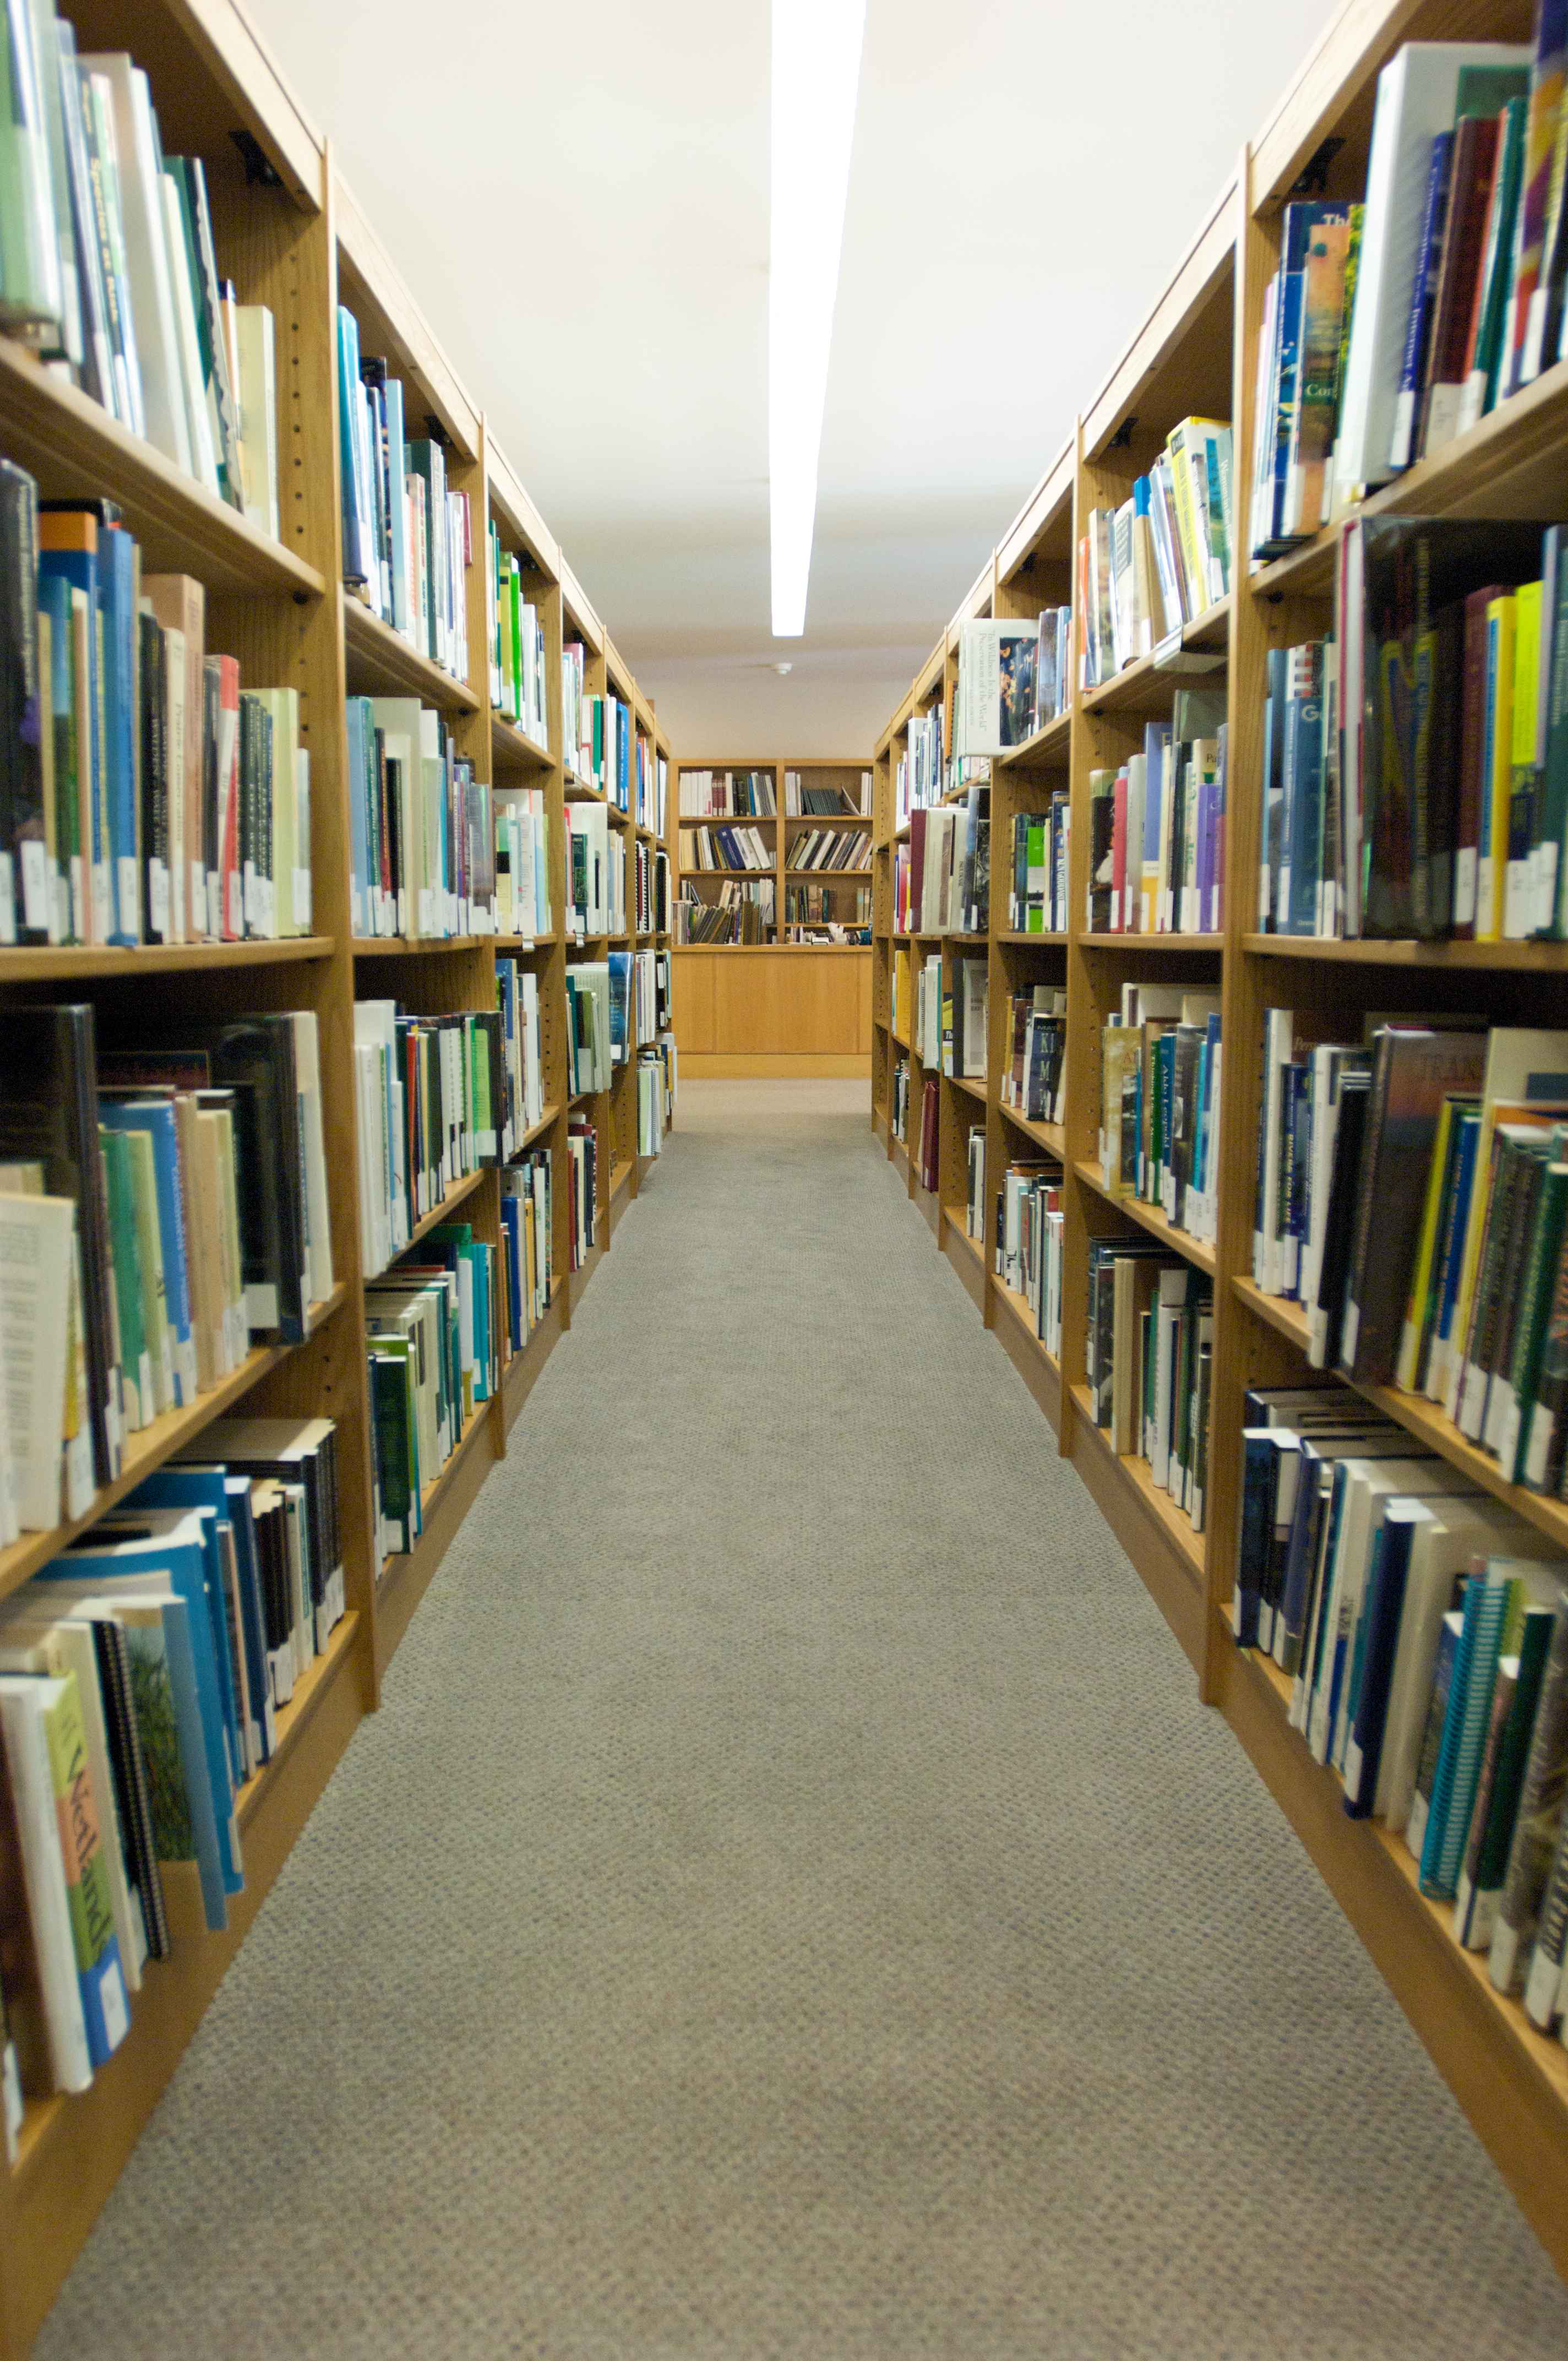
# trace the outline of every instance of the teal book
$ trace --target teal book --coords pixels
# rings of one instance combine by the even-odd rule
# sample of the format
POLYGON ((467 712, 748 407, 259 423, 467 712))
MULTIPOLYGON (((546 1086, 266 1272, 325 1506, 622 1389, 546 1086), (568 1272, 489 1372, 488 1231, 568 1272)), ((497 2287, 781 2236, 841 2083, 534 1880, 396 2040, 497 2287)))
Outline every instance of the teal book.
POLYGON ((1454 1898, 1482 1763, 1504 1631, 1516 1594, 1516 1581, 1503 1561, 1495 1561, 1466 1583, 1460 1635, 1420 1856, 1420 1881, 1422 1892, 1434 1900, 1454 1898))

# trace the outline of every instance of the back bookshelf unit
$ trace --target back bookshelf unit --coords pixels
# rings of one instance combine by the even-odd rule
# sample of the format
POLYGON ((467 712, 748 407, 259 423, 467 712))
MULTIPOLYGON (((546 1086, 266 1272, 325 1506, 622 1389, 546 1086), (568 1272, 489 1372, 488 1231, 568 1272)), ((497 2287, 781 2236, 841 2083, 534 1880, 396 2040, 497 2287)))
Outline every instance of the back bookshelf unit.
POLYGON ((828 867, 844 840, 871 840, 872 820, 867 786, 872 768, 862 762, 813 757, 766 763, 716 760, 681 763, 675 805, 708 797, 719 807, 742 802, 740 813, 675 811, 670 823, 677 848, 675 1029, 686 1071, 695 1076, 865 1077, 869 1062, 872 885, 870 852, 845 870, 828 867), (740 896, 753 905, 744 917, 732 917, 718 939, 699 939, 708 912, 740 896), (714 867, 698 866, 698 830, 706 830, 714 867), (732 829, 755 831, 749 842, 722 841, 715 831, 732 829), (816 812, 803 807, 809 800, 850 807, 816 812), (741 867, 728 866, 735 855, 760 854, 741 867), (688 893, 706 915, 685 906, 688 893))
MULTIPOLYGON (((1006 533, 879 741, 874 763, 872 1124, 938 1243, 1015 1365, 1192 1664, 1203 1699, 1225 1716, 1402 2006, 1561 2274, 1568 2278, 1568 2051, 1489 1982, 1485 1956, 1458 1947, 1448 1905, 1426 1899, 1404 1841, 1376 1820, 1347 1817, 1341 1783, 1288 1722, 1290 1683, 1266 1653, 1236 1645, 1231 1620, 1241 1497, 1243 1400, 1251 1387, 1299 1386, 1308 1375, 1303 1308, 1261 1290, 1251 1276, 1266 1008, 1280 1005, 1333 1020, 1322 1038, 1355 1041, 1365 1011, 1473 1010, 1499 1024, 1568 1026, 1568 943, 1345 939, 1256 932, 1266 655, 1332 627, 1334 558, 1344 519, 1251 573, 1237 555, 1232 594, 1096 688, 1080 686, 1083 626, 1077 553, 1091 510, 1121 504, 1178 420, 1202 415, 1234 422, 1233 513, 1245 522, 1265 296, 1279 262, 1282 206, 1306 192, 1358 198, 1365 187, 1377 75, 1406 41, 1531 39, 1533 8, 1507 0, 1398 0, 1372 7, 1353 0, 1324 37, 1209 216, 1146 323, 1006 533), (959 625, 1071 605, 1074 656, 1068 710, 990 765, 992 893, 984 937, 898 931, 894 876, 910 829, 895 796, 912 730, 936 705, 952 713, 959 625), (1208 934, 1090 931, 1091 772, 1115 772, 1185 686, 1223 688, 1228 744, 1223 925, 1208 934), (1212 1282, 1213 1332, 1205 1529, 1201 1532, 1097 1420, 1087 1381, 1090 1253, 1096 1241, 1148 1238, 1212 1282), (1218 995, 1224 1053, 1214 1237, 1203 1239, 1108 1184, 1100 1162, 1102 1028, 1130 983, 1218 995), (1013 1159, 1045 1156, 1061 1165, 1061 1351, 1040 1341, 1032 1310, 994 1268, 995 1178, 1013 1159), (1010 932, 1002 851, 1014 818, 1056 793, 1070 799, 1067 926, 1058 933, 1010 932), (964 960, 985 962, 988 1014, 984 1078, 947 1075, 916 1049, 909 1003, 923 959, 940 959, 949 996, 964 960), (1035 985, 1066 994, 1063 1121, 1030 1121, 1003 1098, 1009 999, 1035 985), (986 1151, 980 1237, 969 1235, 968 1143, 982 1130, 986 1151), (921 1108, 929 1079, 937 1093, 932 1159, 922 1170, 921 1108)), ((1559 363, 1351 514, 1568 519, 1568 363, 1559 363)), ((1427 1398, 1379 1385, 1360 1390, 1424 1447, 1568 1554, 1568 1510, 1515 1484, 1427 1398)))
MULTIPOLYGON (((192 1870, 166 1875, 173 1953, 148 1967, 126 2038, 81 2096, 27 2096, 15 2165, 0 2175, 0 2354, 24 2354, 236 1950, 363 1714, 378 1706, 386 1667, 487 1473, 499 1459, 543 1364, 652 1166, 641 1126, 634 1044, 601 1090, 569 1091, 567 962, 620 949, 669 954, 668 909, 653 900, 659 858, 671 853, 655 788, 670 744, 539 514, 270 60, 231 0, 145 0, 129 16, 87 0, 69 9, 82 51, 126 44, 150 81, 166 145, 204 159, 217 250, 243 301, 269 304, 276 321, 280 537, 273 541, 11 342, 0 339, 0 454, 33 474, 44 497, 115 500, 150 570, 191 575, 206 587, 206 648, 238 658, 244 678, 297 687, 310 767, 313 933, 280 940, 0 950, 0 1004, 87 1001, 126 1042, 188 1015, 308 1008, 317 1018, 334 1289, 310 1310, 304 1343, 257 1345, 224 1380, 131 1436, 121 1475, 79 1520, 0 1549, 0 1592, 8 1593, 224 1412, 331 1417, 337 1425, 346 1611, 280 1717, 275 1752, 237 1796, 247 1879, 224 1935, 205 1933, 192 1870), (554 1283, 547 1307, 422 1495, 422 1531, 411 1552, 381 1558, 374 1529, 355 1060, 355 1004, 394 1000, 413 1015, 496 1008, 498 956, 537 978, 543 1111, 516 1149, 551 1155, 554 1283), (457 753, 496 795, 541 788, 550 833, 552 933, 435 939, 353 933, 346 697, 415 697, 442 716, 457 753), (468 670, 458 679, 416 650, 344 582, 339 466, 337 303, 356 315, 364 354, 383 354, 444 456, 449 486, 467 494, 475 544, 465 575, 468 670), (543 631, 545 743, 491 707, 485 527, 518 564, 543 631), (626 931, 567 939, 562 855, 566 802, 600 804, 628 849, 626 931), (630 808, 579 773, 564 734, 563 646, 582 646, 586 693, 614 692, 629 709, 633 767, 630 808), (571 1117, 590 1119, 597 1135, 597 1243, 572 1270, 566 1137, 571 1117), (651 896, 641 912, 630 898, 640 854, 651 896)), ((452 1215, 493 1246, 502 1232, 497 1170, 482 1162, 420 1221, 416 1235, 452 1215)), ((6 1848, 5 1917, 14 1927, 21 1908, 15 1855, 6 1848)))

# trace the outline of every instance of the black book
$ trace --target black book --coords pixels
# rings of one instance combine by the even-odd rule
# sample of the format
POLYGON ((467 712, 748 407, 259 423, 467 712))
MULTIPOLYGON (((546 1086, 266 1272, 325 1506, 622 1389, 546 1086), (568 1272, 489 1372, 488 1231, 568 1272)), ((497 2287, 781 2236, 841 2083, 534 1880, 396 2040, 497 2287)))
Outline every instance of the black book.
POLYGON ((1371 1083, 1369 1072, 1351 1072, 1342 1075, 1340 1104, 1319 1281, 1318 1308, 1327 1325, 1321 1358, 1314 1357, 1314 1366, 1332 1367, 1338 1366, 1355 1218, 1361 1156, 1371 1083))
POLYGON ((92 1628, 126 1876, 138 1894, 149 1955, 159 1960, 170 1956, 170 1938, 156 1843, 149 1784, 132 1691, 128 1653, 123 1627, 111 1617, 93 1618, 92 1628))
POLYGON ((9 1008, 0 1027, 0 1161, 42 1161, 46 1192, 75 1200, 82 1259, 88 1390, 94 1480, 101 1488, 119 1474, 121 1444, 120 1399, 105 1191, 99 1146, 93 1009, 82 1003, 9 1008))
POLYGON ((38 500, 35 479, 8 461, 0 460, 0 942, 47 943, 52 895, 46 827, 42 738, 43 714, 38 659, 38 500))

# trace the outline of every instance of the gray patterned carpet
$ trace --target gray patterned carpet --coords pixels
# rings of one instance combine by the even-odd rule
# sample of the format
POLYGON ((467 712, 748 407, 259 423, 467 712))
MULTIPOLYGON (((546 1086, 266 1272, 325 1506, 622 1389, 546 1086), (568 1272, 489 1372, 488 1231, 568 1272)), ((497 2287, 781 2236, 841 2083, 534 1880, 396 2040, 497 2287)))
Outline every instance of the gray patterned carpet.
POLYGON ((1568 2351, 1568 2301, 1403 2021, 1226 1730, 1200 1708, 1178 1648, 872 1142, 858 1086, 688 1085, 678 1127, 396 1660, 382 1714, 358 1734, 61 2298, 38 2349, 66 2356, 603 2361, 1067 2356, 1370 2361, 1568 2351))

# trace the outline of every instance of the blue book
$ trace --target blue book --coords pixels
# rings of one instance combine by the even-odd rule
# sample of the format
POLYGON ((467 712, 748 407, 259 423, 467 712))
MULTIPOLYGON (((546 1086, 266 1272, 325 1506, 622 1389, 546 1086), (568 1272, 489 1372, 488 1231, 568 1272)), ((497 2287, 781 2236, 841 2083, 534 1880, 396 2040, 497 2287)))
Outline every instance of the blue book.
POLYGON ((102 627, 101 677, 105 738, 104 798, 109 840, 110 942, 133 946, 141 940, 141 870, 137 788, 138 712, 138 631, 137 596, 137 551, 130 534, 115 527, 100 533, 98 578, 102 627))
MULTIPOLYGON (((40 601, 51 579, 84 593, 87 602, 87 697, 90 719, 89 743, 78 751, 79 835, 84 866, 83 890, 92 898, 98 928, 106 935, 112 915, 108 891, 108 849, 104 831, 104 719, 99 692, 99 630, 98 558, 95 550, 42 549, 38 558, 40 601)), ((86 935, 82 914, 77 914, 77 934, 86 935)))
POLYGON ((1293 545, 1294 536, 1285 536, 1282 532, 1297 401, 1307 261, 1312 231, 1323 223, 1343 221, 1348 217, 1342 203, 1298 203, 1286 206, 1281 247, 1277 364, 1274 389, 1274 449, 1266 542, 1255 548, 1255 555, 1278 555, 1293 545))
POLYGON ((390 539, 391 620, 400 632, 408 637, 413 627, 409 572, 408 516, 404 487, 408 471, 407 465, 403 389, 400 379, 389 376, 384 386, 389 475, 391 490, 390 539))
POLYGON ((1294 935, 1313 935, 1316 930, 1321 874, 1323 768, 1322 643, 1314 642, 1289 652, 1290 688, 1287 706, 1285 852, 1288 874, 1288 906, 1278 930, 1294 935))
POLYGON ((1455 1892, 1480 1769, 1504 1628, 1514 1598, 1515 1581, 1499 1560, 1466 1582, 1460 1631, 1445 1707, 1435 1771, 1419 1825, 1420 1792, 1406 1837, 1413 1852, 1420 1835, 1420 1881, 1422 1892, 1434 1899, 1452 1899, 1455 1892))
POLYGON ((1432 140, 1427 191, 1412 284, 1409 322, 1390 444, 1389 465, 1394 471, 1404 470, 1414 457, 1414 433, 1423 389, 1426 356, 1441 267, 1448 205, 1453 147, 1453 128, 1440 131, 1432 140))
POLYGON ((369 584, 371 554, 367 547, 364 523, 367 487, 363 482, 363 457, 356 406, 362 399, 357 322, 350 311, 340 305, 337 313, 340 460, 344 571, 347 582, 369 584))
POLYGON ((1404 1605, 1414 1524, 1399 1502, 1389 1503, 1374 1538, 1358 1640, 1362 1658, 1344 1767, 1344 1809, 1351 1817, 1368 1817, 1374 1807, 1381 1763, 1382 1746, 1404 1605))
POLYGON ((189 1406, 196 1395, 196 1358, 175 1109, 169 1099, 120 1098, 100 1092, 99 1120, 103 1126, 118 1131, 146 1133, 152 1144, 159 1236, 164 1266, 168 1318, 173 1339, 172 1366, 176 1407, 189 1406))
POLYGON ((249 1505, 249 1478, 229 1477, 225 1467, 170 1465, 145 1479, 129 1498, 130 1508, 173 1509, 198 1513, 209 1542, 209 1593, 220 1675, 224 1680, 236 1785, 247 1775, 238 1731, 242 1718, 249 1727, 249 1749, 258 1763, 269 1759, 275 1739, 259 1577, 249 1505), (231 1631, 227 1558, 233 1551, 237 1629, 231 1631), (233 1673, 236 1655, 243 1695, 235 1689, 233 1673), (241 1548, 241 1507, 248 1548, 241 1548))

